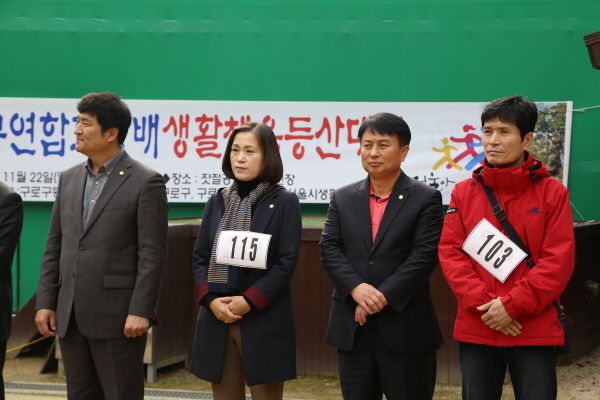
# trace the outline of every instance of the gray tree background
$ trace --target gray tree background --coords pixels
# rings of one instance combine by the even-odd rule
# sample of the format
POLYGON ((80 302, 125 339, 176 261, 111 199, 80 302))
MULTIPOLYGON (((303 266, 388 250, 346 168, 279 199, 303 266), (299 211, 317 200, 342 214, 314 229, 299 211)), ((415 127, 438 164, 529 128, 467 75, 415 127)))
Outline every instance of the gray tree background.
POLYGON ((529 150, 533 157, 544 162, 548 168, 550 175, 558 180, 563 181, 565 142, 566 103, 536 103, 538 110, 538 119, 532 145, 529 150))

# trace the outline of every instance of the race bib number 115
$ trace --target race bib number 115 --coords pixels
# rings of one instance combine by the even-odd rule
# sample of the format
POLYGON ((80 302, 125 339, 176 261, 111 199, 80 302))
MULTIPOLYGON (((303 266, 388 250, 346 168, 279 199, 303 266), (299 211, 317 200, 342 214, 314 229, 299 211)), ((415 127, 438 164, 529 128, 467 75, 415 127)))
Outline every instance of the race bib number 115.
POLYGON ((513 242, 489 222, 484 217, 468 236, 462 247, 465 252, 497 279, 503 283, 516 267, 527 255, 513 242))
POLYGON ((218 239, 217 246, 216 261, 219 263, 249 268, 266 269, 267 256, 271 235, 247 231, 221 231, 218 239))

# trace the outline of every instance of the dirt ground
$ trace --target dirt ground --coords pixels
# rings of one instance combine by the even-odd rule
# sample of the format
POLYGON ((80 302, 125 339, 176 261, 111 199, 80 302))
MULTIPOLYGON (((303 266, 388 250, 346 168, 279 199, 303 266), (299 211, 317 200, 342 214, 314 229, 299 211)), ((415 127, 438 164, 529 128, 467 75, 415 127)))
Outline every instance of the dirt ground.
MULTIPOLYGON (((558 369, 558 400, 600 400, 600 346, 594 350, 575 359, 575 364, 570 367, 558 369)), ((12 360, 7 360, 4 369, 4 378, 6 382, 25 382, 64 383, 65 379, 56 373, 39 374, 41 368, 44 363, 45 347, 41 346, 32 349, 12 360)), ((338 379, 329 378, 303 377, 286 383, 284 398, 301 399, 340 400, 341 396, 338 379)), ((196 378, 184 369, 182 363, 159 370, 157 382, 146 387, 165 389, 205 391, 210 391, 210 385, 196 378)), ((460 386, 450 385, 437 385, 434 400, 457 400, 461 399, 460 386)), ((66 397, 16 394, 7 393, 6 400, 62 400, 66 397)), ((502 400, 515 400, 509 383, 504 389, 502 400)))

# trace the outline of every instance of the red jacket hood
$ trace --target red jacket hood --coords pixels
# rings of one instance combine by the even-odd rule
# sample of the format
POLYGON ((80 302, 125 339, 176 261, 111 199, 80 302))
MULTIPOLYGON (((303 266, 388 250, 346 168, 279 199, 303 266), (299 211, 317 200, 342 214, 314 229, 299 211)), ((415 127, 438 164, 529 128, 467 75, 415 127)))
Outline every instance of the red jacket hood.
POLYGON ((507 194, 512 194, 516 196, 526 191, 531 182, 538 184, 540 179, 545 178, 550 176, 547 168, 542 161, 534 159, 528 152, 525 152, 525 162, 521 166, 506 168, 496 168, 491 165, 485 160, 483 166, 473 171, 472 176, 474 180, 473 185, 479 180, 483 180, 486 185, 497 191, 507 194))

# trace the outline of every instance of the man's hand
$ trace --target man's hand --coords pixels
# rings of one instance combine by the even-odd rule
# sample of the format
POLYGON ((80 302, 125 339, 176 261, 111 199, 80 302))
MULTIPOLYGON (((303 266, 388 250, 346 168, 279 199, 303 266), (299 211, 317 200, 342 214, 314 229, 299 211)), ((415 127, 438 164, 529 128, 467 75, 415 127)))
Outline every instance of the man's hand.
POLYGON ((40 309, 36 311, 35 320, 39 333, 45 336, 55 336, 57 327, 56 326, 56 318, 55 311, 48 309, 40 309))
POLYGON ((212 300, 210 304, 210 308, 218 319, 226 323, 232 323, 242 318, 242 317, 233 313, 229 308, 229 303, 233 302, 233 297, 223 297, 212 300))
POLYGON ((357 305, 355 312, 355 321, 359 323, 361 327, 363 324, 366 323, 366 319, 368 314, 365 311, 360 305, 357 305))
POLYGON ((149 319, 138 315, 128 314, 125 324, 124 333, 127 338, 134 338, 142 335, 148 331, 149 327, 149 319))
POLYGON ((516 336, 521 334, 522 325, 515 319, 514 319, 504 328, 500 329, 500 330, 503 334, 508 335, 516 336))
POLYGON ((352 296, 358 305, 362 307, 365 312, 369 315, 373 313, 378 312, 386 305, 387 305, 387 301, 385 297, 382 293, 372 286, 366 283, 362 283, 355 287, 352 291, 352 296))
POLYGON ((487 311, 481 318, 487 326, 495 330, 500 330, 507 327, 513 320, 510 316, 506 311, 500 298, 496 298, 487 303, 477 307, 477 310, 482 311, 487 311))
POLYGON ((251 310, 250 306, 243 296, 232 296, 231 301, 228 305, 229 310, 234 314, 241 317, 247 313, 251 310))

